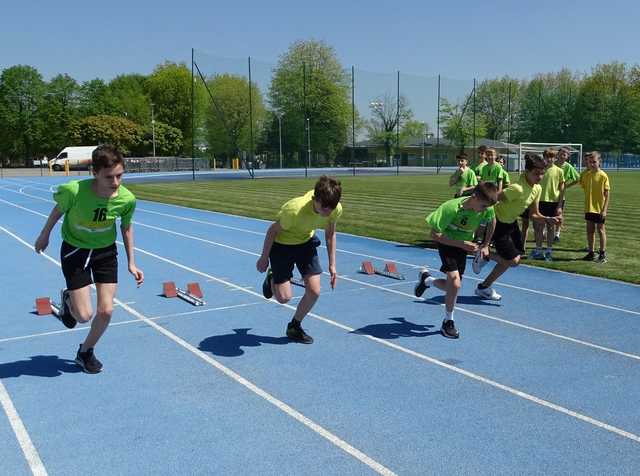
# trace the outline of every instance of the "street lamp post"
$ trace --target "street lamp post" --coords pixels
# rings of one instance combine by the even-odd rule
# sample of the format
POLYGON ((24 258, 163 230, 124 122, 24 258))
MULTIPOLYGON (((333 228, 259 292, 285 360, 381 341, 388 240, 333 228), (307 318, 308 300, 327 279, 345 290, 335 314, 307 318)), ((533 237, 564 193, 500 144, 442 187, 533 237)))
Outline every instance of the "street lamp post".
POLYGON ((310 120, 307 116, 306 122, 307 120, 307 126, 308 152, 308 168, 311 168, 311 153, 310 134, 310 120))
POLYGON ((423 132, 424 130, 422 145, 422 166, 424 169, 425 163, 425 149, 427 134, 427 126, 426 122, 423 122, 423 132))
POLYGON ((281 170, 283 166, 282 145, 282 129, 281 125, 282 113, 277 113, 278 120, 279 126, 279 156, 280 168, 281 170))
POLYGON ((153 155, 154 159, 156 156, 155 135, 155 126, 154 109, 154 105, 155 104, 151 103, 151 113, 152 133, 152 137, 153 155))

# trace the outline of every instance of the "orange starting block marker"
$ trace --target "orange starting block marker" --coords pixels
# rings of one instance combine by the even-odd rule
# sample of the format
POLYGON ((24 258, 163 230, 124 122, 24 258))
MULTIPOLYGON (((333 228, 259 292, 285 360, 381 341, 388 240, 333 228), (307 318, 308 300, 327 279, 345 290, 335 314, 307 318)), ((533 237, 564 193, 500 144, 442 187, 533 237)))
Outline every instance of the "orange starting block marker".
POLYGON ((405 280, 404 275, 399 272, 395 263, 391 262, 385 262, 385 266, 383 270, 379 270, 375 268, 371 261, 363 261, 360 268, 359 272, 369 275, 376 274, 394 279, 401 280, 405 280))
POLYGON ((53 303, 49 297, 40 297, 36 299, 36 314, 39 316, 51 315, 52 314, 58 316, 60 313, 60 306, 55 303, 53 303))
POLYGON ((175 283, 171 281, 163 283, 163 290, 162 295, 167 298, 173 298, 177 297, 195 306, 201 306, 205 305, 204 296, 198 283, 188 283, 186 291, 176 287, 175 283))

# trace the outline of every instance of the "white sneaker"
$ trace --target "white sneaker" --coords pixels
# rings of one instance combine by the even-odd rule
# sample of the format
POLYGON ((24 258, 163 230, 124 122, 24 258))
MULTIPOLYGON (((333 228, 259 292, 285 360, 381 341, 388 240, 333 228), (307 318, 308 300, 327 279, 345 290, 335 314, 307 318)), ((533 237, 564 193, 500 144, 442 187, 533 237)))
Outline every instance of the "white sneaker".
POLYGON ((476 287, 475 292, 476 295, 484 299, 491 300, 500 301, 502 296, 496 292, 493 288, 490 287, 483 289, 478 288, 480 287, 476 287))
POLYGON ((479 274, 484 266, 488 263, 488 261, 482 257, 482 254, 480 250, 478 250, 475 255, 472 262, 472 268, 475 274, 479 274))

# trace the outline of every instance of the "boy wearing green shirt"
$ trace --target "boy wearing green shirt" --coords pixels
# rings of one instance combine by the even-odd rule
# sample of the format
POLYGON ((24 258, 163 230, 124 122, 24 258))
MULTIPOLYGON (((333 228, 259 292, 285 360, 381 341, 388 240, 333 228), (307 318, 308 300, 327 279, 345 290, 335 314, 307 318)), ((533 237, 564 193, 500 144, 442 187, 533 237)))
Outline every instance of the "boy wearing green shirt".
POLYGON ((324 228, 329 265, 330 281, 332 289, 336 286, 337 275, 335 255, 336 247, 336 223, 342 213, 340 181, 322 175, 315 185, 314 189, 301 196, 288 201, 281 207, 276 220, 267 230, 261 255, 256 264, 259 273, 268 272, 263 284, 263 295, 267 300, 274 296, 279 303, 287 303, 292 297, 291 280, 294 264, 298 269, 305 283, 305 292, 297 307, 295 314, 287 326, 286 334, 289 339, 310 345, 314 340, 301 328, 301 322, 310 311, 320 295, 320 276, 322 272, 316 248, 320 245, 320 241, 315 235, 315 229, 324 228))
MULTIPOLYGON (((546 149, 543 154, 546 166, 545 174, 541 182, 542 191, 539 203, 539 210, 542 215, 553 217, 557 216, 560 221, 560 226, 563 215, 562 205, 564 200, 565 188, 565 182, 563 170, 555 164, 556 152, 554 149, 546 149)), ((552 261, 552 247, 554 239, 554 233, 556 225, 534 222, 534 227, 536 247, 531 254, 532 259, 543 259, 546 261, 552 261), (545 226, 546 230, 547 248, 543 255, 542 251, 542 244, 545 226)))
POLYGON ((476 175, 477 180, 480 181, 481 175, 482 170, 486 164, 486 155, 487 147, 483 145, 482 145, 478 147, 478 163, 474 169, 474 171, 476 175))
POLYGON ((510 177, 508 172, 505 167, 505 157, 503 156, 499 156, 497 160, 497 161, 501 166, 503 170, 502 171, 502 181, 503 179, 502 187, 503 189, 510 185, 510 177))
POLYGON ((470 195, 473 191, 478 182, 474 171, 468 167, 467 155, 465 153, 461 153, 456 156, 458 165, 458 169, 452 174, 449 180, 449 186, 457 188, 453 198, 470 195))
POLYGON ((491 258, 496 261, 496 265, 482 283, 478 284, 475 293, 482 298, 492 300, 500 300, 501 296, 491 287, 496 280, 510 268, 518 265, 524 248, 524 244, 520 230, 517 225, 517 218, 524 210, 528 210, 530 218, 535 221, 555 224, 559 221, 557 217, 548 217, 541 214, 538 207, 539 198, 542 190, 539 184, 545 174, 545 163, 538 154, 525 154, 525 171, 517 181, 513 183, 499 194, 498 203, 494 206, 496 217, 496 225, 493 238, 493 242, 496 252, 491 254, 491 258))
POLYGON ((486 157, 487 161, 485 165, 481 170, 480 177, 480 181, 494 183, 498 189, 499 194, 502 190, 503 174, 504 172, 501 165, 497 161, 497 153, 495 149, 490 148, 486 150, 486 157))
MULTIPOLYGON (((575 168, 568 160, 570 156, 570 150, 566 147, 561 147, 558 152, 556 164, 563 170, 565 185, 565 195, 561 204, 564 214, 566 202, 566 190, 571 187, 579 183, 579 174, 575 168)), ((562 223, 556 227, 554 242, 559 242, 562 223)), ((564 216, 563 220, 564 223, 564 216)))
POLYGON ((59 318, 67 328, 73 328, 79 322, 85 323, 91 320, 93 314, 90 291, 91 284, 95 283, 97 294, 97 310, 86 339, 79 347, 75 361, 86 373, 99 373, 102 369, 102 363, 94 356, 94 348, 110 323, 117 284, 116 218, 120 218, 122 235, 128 260, 128 269, 139 287, 144 281, 144 273, 135 265, 132 220, 136 204, 135 196, 121 184, 124 168, 123 156, 114 146, 102 145, 95 149, 92 155, 93 179, 75 181, 59 186, 54 195, 55 205, 35 244, 35 250, 38 254, 47 248, 51 231, 58 220, 64 216, 62 228, 61 265, 67 287, 61 291, 61 310, 59 318))
POLYGON ((459 333, 455 326, 453 315, 458 293, 461 287, 461 280, 466 267, 467 252, 475 253, 479 252, 485 257, 489 256, 489 244, 492 237, 495 224, 495 215, 492 205, 496 203, 497 195, 497 189, 495 185, 490 183, 481 183, 475 187, 473 194, 469 197, 455 198, 444 203, 433 212, 427 216, 426 221, 431 226, 431 238, 438 243, 438 250, 442 263, 440 271, 446 274, 446 279, 434 279, 426 268, 419 272, 418 281, 414 289, 415 297, 421 297, 426 289, 433 285, 446 293, 445 302, 445 317, 442 323, 441 330, 442 335, 448 338, 459 338, 459 333), (479 245, 473 241, 474 232, 482 222, 488 223, 484 242, 479 245))

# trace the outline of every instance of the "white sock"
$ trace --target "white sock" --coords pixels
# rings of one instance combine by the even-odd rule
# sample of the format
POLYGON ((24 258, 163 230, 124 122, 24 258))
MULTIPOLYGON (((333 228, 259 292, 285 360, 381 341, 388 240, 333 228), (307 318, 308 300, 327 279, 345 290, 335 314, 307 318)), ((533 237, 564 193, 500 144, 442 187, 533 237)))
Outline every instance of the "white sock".
POLYGON ((454 312, 453 311, 449 312, 450 311, 445 311, 445 317, 444 321, 446 321, 453 320, 453 316, 454 312))
POLYGON ((435 280, 435 278, 431 276, 428 277, 424 279, 424 284, 429 287, 432 285, 435 280))

